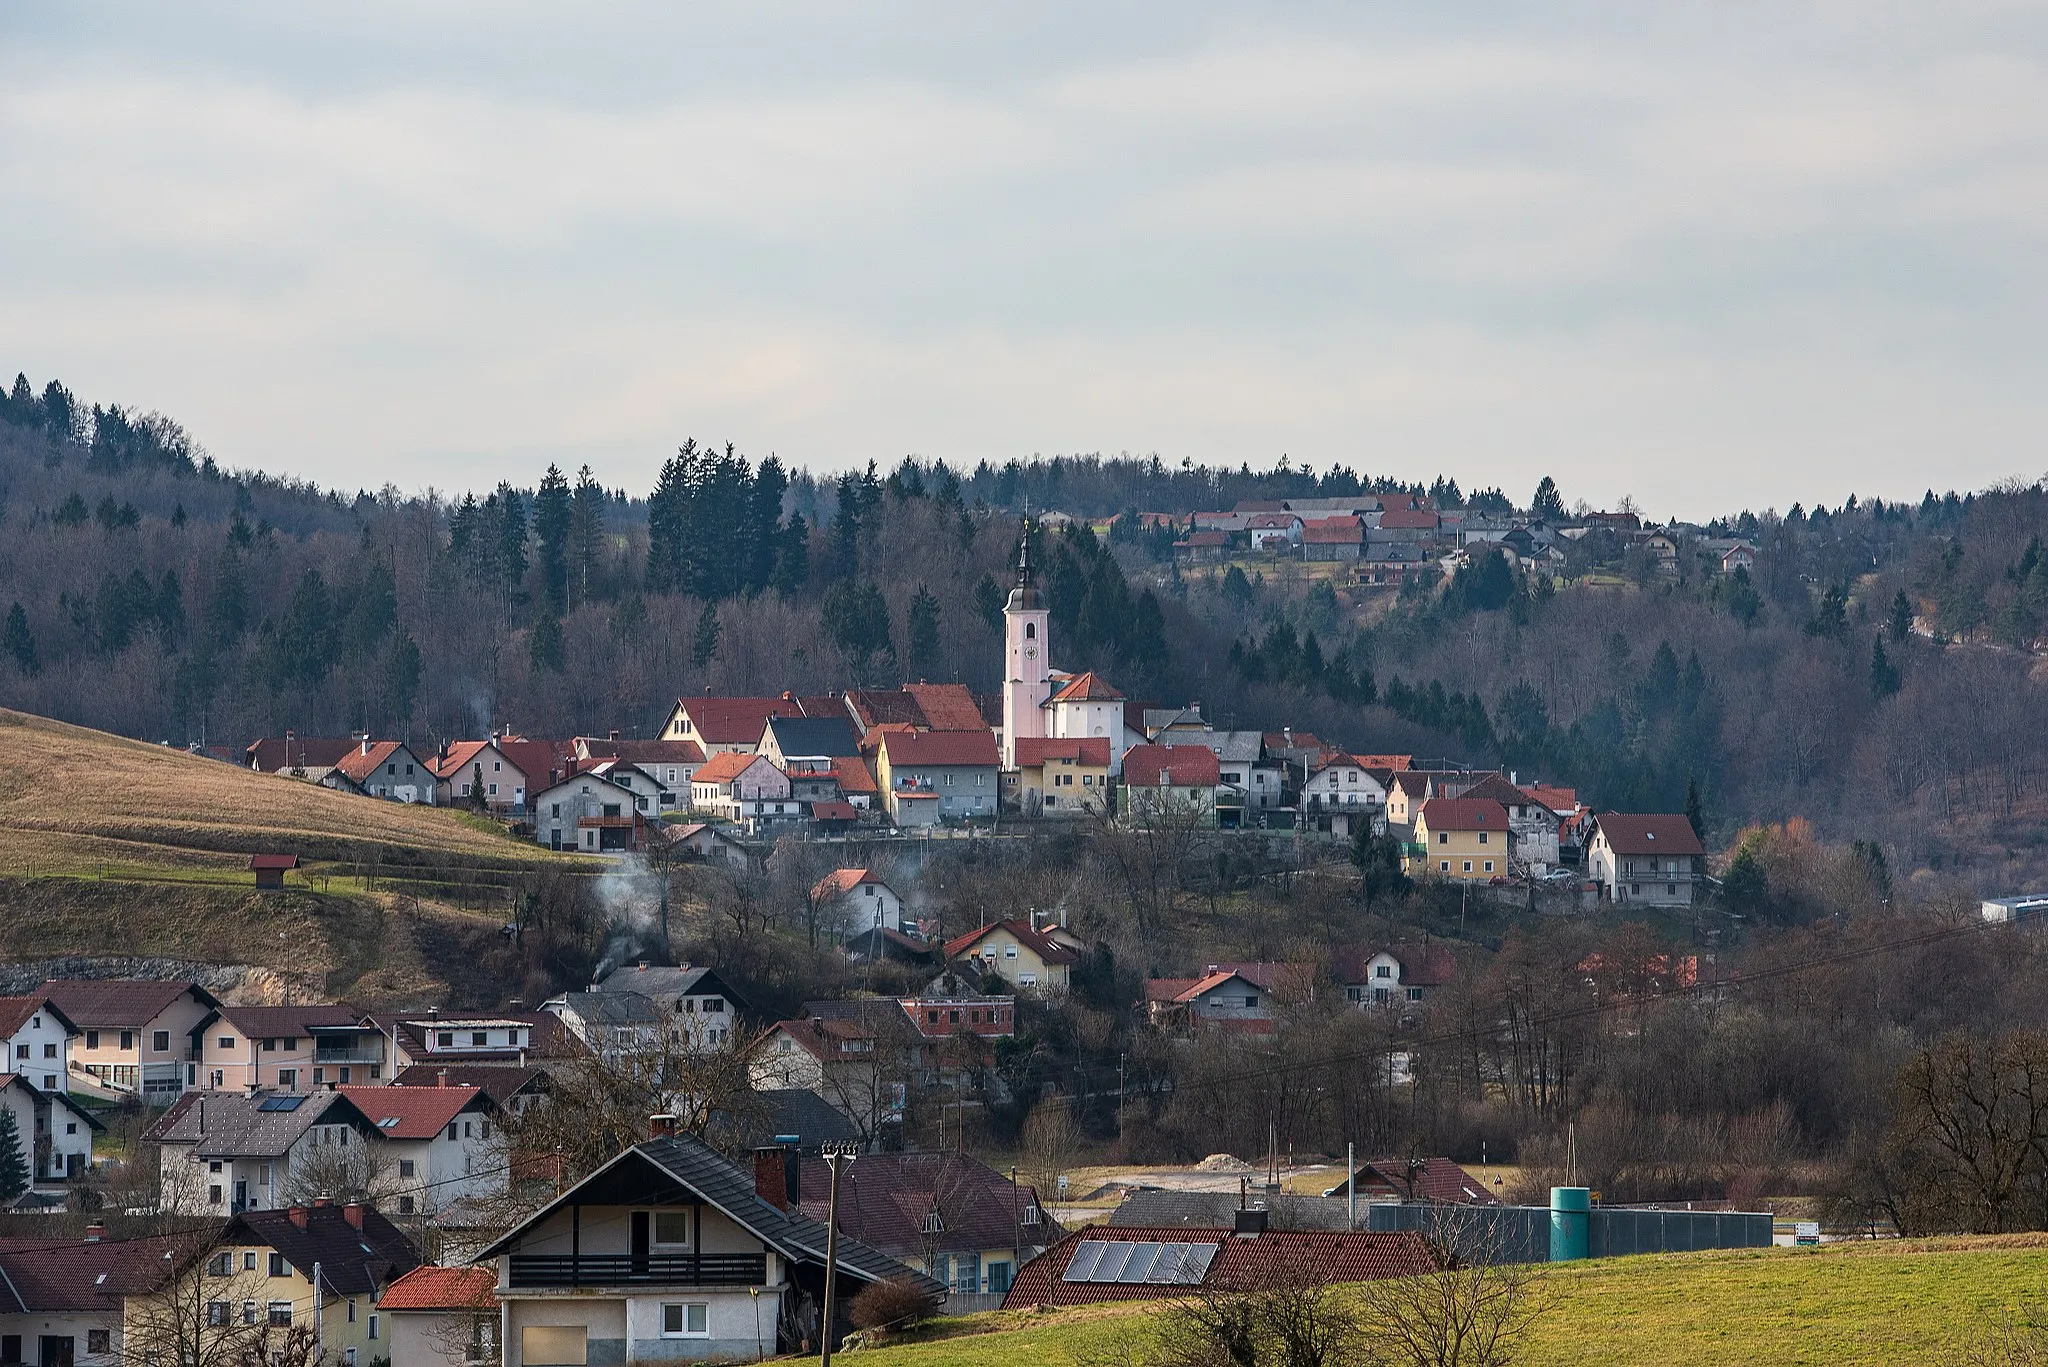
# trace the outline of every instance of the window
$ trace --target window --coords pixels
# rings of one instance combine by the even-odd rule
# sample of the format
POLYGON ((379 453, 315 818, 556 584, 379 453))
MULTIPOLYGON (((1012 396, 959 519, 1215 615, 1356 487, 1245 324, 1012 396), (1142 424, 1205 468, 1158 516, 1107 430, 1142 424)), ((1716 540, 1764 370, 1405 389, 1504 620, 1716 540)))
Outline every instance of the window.
POLYGON ((454 1037, 453 1032, 444 1031, 437 1034, 437 1046, 446 1048, 453 1047, 453 1041, 454 1037))
POLYGON ((242 1324, 254 1326, 258 1321, 258 1310, 257 1303, 252 1300, 245 1300, 242 1304, 242 1324))
POLYGON ((399 1164, 399 1177, 404 1178, 413 1178, 416 1174, 416 1161, 411 1159, 400 1159, 399 1164))
MULTIPOLYGON (((275 1052, 279 1042, 274 1038, 265 1038, 262 1043, 264 1052, 275 1052)), ((231 1041, 223 1039, 223 1047, 232 1047, 231 1041)))
POLYGON ((358 1349, 352 1345, 344 1349, 345 1367, 357 1367, 358 1349))
POLYGON ((1488 832, 1480 831, 1478 834, 1478 843, 1484 845, 1488 843, 1488 832))
POLYGON ((357 1304, 355 1298, 349 1298, 346 1303, 346 1318, 348 1323, 355 1323, 357 1319, 357 1304))
POLYGON ((1424 989, 1420 987, 1409 987, 1407 991, 1408 1000, 1412 1002, 1419 1002, 1423 1000, 1424 993, 1424 989))
POLYGON ((290 1301, 270 1301, 268 1305, 268 1324, 273 1327, 286 1328, 290 1327, 292 1320, 292 1305, 290 1301))
POLYGON ((296 1091, 297 1075, 297 1069, 279 1069, 278 1074, 278 1086, 287 1091, 296 1091))
POLYGON ((208 1203, 214 1205, 219 1205, 222 1201, 222 1187, 217 1184, 210 1184, 208 1190, 208 1203))
POLYGON ((1244 1004, 1247 1009, 1256 1009, 1259 1003, 1259 997, 1255 994, 1247 994, 1244 999, 1244 1004))
POLYGON ((446 1137, 451 1140, 456 1140, 459 1136, 457 1123, 452 1122, 448 1125, 446 1137))
POLYGON ((99 1032, 95 1030, 90 1030, 85 1033, 85 1044, 87 1049, 96 1051, 99 1047, 99 1032))
POLYGON ((408 1215, 416 1213, 415 1197, 408 1195, 401 1195, 399 1199, 399 1213, 408 1215))
POLYGON ((1473 871, 1473 861, 1467 859, 1462 862, 1462 872, 1469 873, 1473 871))
POLYGON ((1391 965, 1382 964, 1375 966, 1373 977, 1378 978, 1389 978, 1393 976, 1393 970, 1391 965))
POLYGON ((233 1253, 222 1253, 208 1260, 206 1267, 207 1274, 216 1277, 224 1277, 230 1275, 233 1269, 233 1253))
POLYGON ((488 794, 492 796, 497 795, 498 786, 495 782, 488 785, 488 794))
POLYGON ((587 1360, 587 1329, 584 1325, 561 1326, 528 1325, 521 1329, 521 1357, 527 1367, 585 1367, 587 1360))
POLYGON ((252 1249, 243 1253, 243 1271, 254 1272, 257 1266, 257 1255, 252 1249))
POLYGON ((287 1276, 286 1260, 281 1252, 270 1252, 268 1259, 268 1275, 273 1278, 287 1276))
POLYGON ((205 1314, 207 1326, 224 1326, 231 1322, 231 1307, 229 1302, 221 1301, 209 1301, 206 1305, 205 1314))
POLYGON ((685 1210, 663 1210, 652 1213, 653 1243, 664 1246, 687 1246, 689 1242, 689 1212, 685 1210))
POLYGON ((1035 624, 1028 622, 1025 625, 1025 638, 1028 640, 1035 639, 1035 624))
POLYGON ((154 1052, 165 1053, 170 1052, 170 1032, 166 1030, 153 1031, 152 1048, 154 1052))
POLYGON ((488 1032, 479 1031, 477 1032, 472 1032, 471 1039, 472 1046, 477 1047, 485 1047, 488 1043, 488 1032))
POLYGON ((1010 1289, 1012 1265, 1008 1262, 990 1262, 987 1267, 987 1279, 989 1294, 1005 1294, 1010 1289))
POLYGON ((1442 860, 1440 863, 1440 871, 1446 873, 1450 872, 1451 865, 1449 860, 1442 860))
POLYGON ((379 1336, 379 1316, 373 1313, 368 1316, 368 1326, 367 1335, 370 1340, 377 1340, 379 1336))
POLYGON ((120 1036, 120 1048, 125 1051, 134 1048, 134 1031, 121 1031, 120 1036))
POLYGON ((103 1355, 111 1352, 110 1330, 104 1329, 89 1329, 87 1333, 88 1353, 103 1355))
POLYGON ((709 1337, 708 1318, 708 1303, 663 1303, 662 1308, 662 1333, 664 1337, 709 1337))
POLYGON ((46 1059, 54 1059, 58 1057, 58 1048, 56 1044, 52 1043, 45 1043, 43 1050, 43 1057, 46 1059))
POLYGON ((1492 873, 1494 869, 1494 861, 1490 860, 1483 861, 1483 872, 1492 873))
POLYGON ((1438 832, 1438 843, 1441 845, 1447 845, 1449 842, 1449 832, 1438 832))

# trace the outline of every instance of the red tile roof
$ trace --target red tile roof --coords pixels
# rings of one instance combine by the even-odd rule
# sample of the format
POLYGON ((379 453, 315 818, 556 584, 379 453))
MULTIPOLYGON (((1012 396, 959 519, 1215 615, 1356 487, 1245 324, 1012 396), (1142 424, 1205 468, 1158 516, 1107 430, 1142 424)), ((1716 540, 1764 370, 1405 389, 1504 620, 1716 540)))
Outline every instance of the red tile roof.
POLYGON ((334 766, 351 751, 359 748, 359 741, 347 738, 271 738, 258 740, 247 747, 244 753, 249 765, 264 772, 275 772, 293 767, 326 769, 334 766))
POLYGON ((580 737, 577 743, 593 760, 609 758, 620 760, 643 767, 656 764, 675 765, 696 765, 704 762, 704 752, 696 742, 688 740, 616 740, 580 737))
POLYGON ((1347 515, 1307 521, 1304 526, 1304 540, 1310 544, 1339 544, 1360 545, 1363 541, 1364 521, 1357 516, 1347 515))
POLYGON ((1488 799, 1471 799, 1434 797, 1425 802, 1418 816, 1418 824, 1426 825, 1432 831, 1504 832, 1508 830, 1506 809, 1498 802, 1488 799))
POLYGON ((989 935, 999 930, 1006 931, 1022 945, 1028 947, 1049 965, 1070 965, 1078 962, 1078 956, 1070 949, 1023 921, 1007 920, 986 925, 946 942, 942 950, 947 961, 961 957, 989 935))
POLYGON ((873 774, 864 760, 851 757, 841 757, 834 760, 833 773, 843 793, 877 794, 879 789, 873 774))
POLYGON ((1123 701, 1125 696, 1093 671, 1084 671, 1059 690, 1049 699, 1049 703, 1089 701, 1123 701))
POLYGON ((75 1311, 120 1313, 123 1296, 154 1291, 204 1247, 202 1237, 190 1234, 100 1241, 0 1238, 0 1314, 75 1311))
POLYGON ((497 1274, 494 1267, 451 1267, 424 1264, 405 1274, 389 1286, 377 1304, 383 1311, 431 1311, 462 1310, 497 1311, 500 1305, 495 1295, 497 1274))
POLYGON ((401 741, 382 741, 369 743, 367 747, 358 745, 333 766, 354 781, 361 784, 399 750, 404 748, 401 741))
POLYGON ((567 776, 573 766, 575 752, 573 742, 501 737, 498 743, 499 750, 524 777, 530 794, 567 776))
POLYGON ((1639 815, 1608 812, 1596 817, 1597 829, 1616 853, 1627 855, 1651 855, 1702 856, 1705 852, 1688 819, 1682 815, 1639 815))
POLYGON ((847 704, 856 722, 865 733, 880 725, 901 724, 915 728, 926 724, 925 715, 915 696, 900 690, 852 690, 846 696, 847 704))
POLYGON ((1347 985, 1364 985, 1367 981, 1367 967, 1372 959, 1381 953, 1391 954, 1401 965, 1401 986, 1441 986, 1451 981, 1455 973, 1455 960, 1447 949, 1437 944, 1408 944, 1374 945, 1336 946, 1331 952, 1332 968, 1339 981, 1347 985))
MULTIPOLYGON (((921 1260, 933 1253, 974 1252, 1039 1244, 1065 1233, 1057 1224, 1020 1225, 1020 1213, 1036 1204, 1036 1189, 1026 1181, 1013 1186, 1008 1177, 963 1154, 950 1152, 870 1153, 845 1169, 840 1186, 837 1223, 841 1234, 895 1257, 921 1260), (930 1236, 924 1229, 927 1214, 937 1207, 943 1232, 930 1236)), ((828 1216, 830 1173, 823 1159, 807 1158, 800 1164, 798 1209, 821 1224, 828 1216)))
POLYGON ((70 1030, 76 1029, 64 1012, 46 997, 41 995, 0 997, 0 1043, 4 1043, 35 1015, 47 1008, 56 1020, 70 1030))
POLYGON ((1047 760, 1070 759, 1081 765, 1106 768, 1111 763, 1111 743, 1108 736, 1064 739, 1020 738, 1015 743, 1015 760, 1020 768, 1041 767, 1047 760))
POLYGON ((202 988, 187 980, 83 980, 51 979, 36 989, 82 1028, 121 1028, 146 1026, 186 992, 193 993, 202 1004, 216 1008, 220 1003, 202 988))
POLYGON ((871 870, 864 868, 842 868, 827 874, 814 886, 812 893, 813 897, 823 898, 845 895, 866 882, 886 887, 885 882, 871 870))
POLYGON ((1229 542, 1228 533, 1220 529, 1200 529, 1192 532, 1186 537, 1174 544, 1190 548, 1218 548, 1227 546, 1229 542))
POLYGON ((1063 1278, 1077 1245, 1086 1240, 1213 1245, 1217 1250, 1202 1285, 1237 1290, 1253 1290, 1307 1273, 1337 1284, 1434 1272, 1438 1264, 1421 1237, 1412 1231, 1385 1233, 1289 1230, 1270 1230, 1255 1237, 1239 1238, 1226 1229, 1125 1227, 1097 1225, 1078 1230, 1021 1268, 1003 1304, 1005 1309, 1161 1299, 1177 1294, 1177 1288, 1154 1284, 1066 1282, 1063 1278))
POLYGON ((1382 513, 1379 525, 1382 529, 1395 530, 1435 530, 1439 525, 1438 514, 1429 510, 1407 510, 1390 508, 1382 513))
POLYGON ((268 871, 273 870, 283 871, 296 869, 298 865, 298 856, 291 854, 259 854, 251 855, 248 866, 252 870, 268 871))
POLYGON ((1352 757, 1363 767, 1373 769, 1382 769, 1392 771, 1405 771, 1412 765, 1412 756, 1403 754, 1359 754, 1352 757))
POLYGON ((300 1036, 308 1034, 310 1026, 351 1026, 360 1023, 362 1013, 347 1004, 307 1004, 283 1006, 245 1006, 227 1005, 219 1008, 219 1015, 246 1038, 255 1039, 300 1036))
POLYGON ((858 810, 851 803, 843 801, 825 801, 811 803, 810 814, 813 819, 819 821, 853 821, 858 819, 858 810))
POLYGON ((1578 804, 1575 789, 1543 784, 1523 785, 1523 789, 1534 799, 1559 815, 1576 811, 1578 804))
MULTIPOLYGON (((1420 1160, 1419 1167, 1411 1168, 1409 1160, 1397 1158, 1376 1159, 1361 1164, 1354 1177, 1361 1194, 1386 1192, 1403 1199, 1467 1205, 1500 1205, 1499 1200, 1489 1192, 1485 1183, 1448 1158, 1431 1157, 1420 1160)), ((1340 1183, 1332 1194, 1345 1195, 1348 1183, 1340 1183)))
POLYGON ((993 733, 984 727, 975 730, 905 732, 883 732, 880 745, 891 767, 925 765, 998 767, 1000 759, 993 733))
POLYGON ((483 752, 494 747, 495 743, 489 740, 475 741, 460 741, 450 744, 445 752, 433 759, 427 761, 429 769, 439 778, 452 779, 471 769, 478 763, 483 752))
POLYGON ((920 684, 905 685, 903 690, 915 700, 925 719, 925 727, 935 731, 974 731, 987 729, 971 690, 964 684, 920 684))
POLYGON ((381 1136, 390 1140, 431 1140, 452 1121, 485 1093, 477 1086, 344 1086, 337 1089, 377 1126, 381 1136))
POLYGON ((1185 786, 1215 786, 1220 780, 1219 762, 1215 752, 1205 745, 1180 745, 1147 744, 1134 747, 1125 754, 1123 763, 1125 783, 1138 787, 1185 786))
POLYGON ((1246 525, 1248 530, 1283 530, 1290 529, 1303 520, 1291 512, 1256 513, 1249 518, 1246 525))
POLYGON ((804 715, 802 704, 791 695, 777 698, 747 697, 708 697, 679 699, 678 705, 686 712, 695 732, 693 738, 707 744, 722 745, 743 744, 749 746, 757 743, 770 717, 798 717, 804 715))
POLYGON ((751 752, 724 752, 714 756, 695 772, 692 781, 696 783, 728 783, 737 779, 758 761, 769 764, 772 769, 772 763, 751 752))

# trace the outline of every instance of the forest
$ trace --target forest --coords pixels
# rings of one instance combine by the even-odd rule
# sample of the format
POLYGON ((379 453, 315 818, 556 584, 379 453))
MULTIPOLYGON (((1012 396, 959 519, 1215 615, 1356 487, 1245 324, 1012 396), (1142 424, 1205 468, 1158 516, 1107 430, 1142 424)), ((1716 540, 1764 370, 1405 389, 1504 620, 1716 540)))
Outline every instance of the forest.
MULTIPOLYGON (((1285 561, 1192 569, 1173 564, 1170 532, 1140 517, 1286 496, 1405 490, 1498 513, 1516 502, 1494 488, 1466 495, 1442 472, 1406 480, 1280 462, 1230 471, 1130 457, 1057 457, 962 469, 916 458, 833 475, 753 461, 733 444, 683 440, 645 492, 611 487, 590 469, 513 472, 489 491, 328 491, 283 475, 225 468, 172 418, 84 400, 19 376, 0 404, 0 703, 147 739, 234 748, 261 734, 371 731, 431 743, 506 725, 528 735, 652 731, 677 696, 958 679, 986 692, 996 683, 999 614, 1025 505, 1077 519, 1038 533, 1059 666, 1103 668, 1134 701, 1200 704, 1215 724, 1305 730, 1356 750, 1441 756, 1576 785, 1590 806, 1678 810, 1691 790, 1723 846, 1749 825, 1804 817, 1825 835, 1876 841, 1898 868, 1969 869, 1988 886, 2021 876, 2041 859, 2042 679, 2035 648, 2048 607, 2048 496, 2038 481, 1900 503, 1857 499, 1785 510, 1697 510, 1691 526, 1755 543, 1756 571, 1723 577, 1688 545, 1673 577, 1604 530, 1572 543, 1563 575, 1524 575, 1485 555, 1443 582, 1416 581, 1397 594, 1311 576, 1285 561), (1098 538, 1084 518, 1116 518, 1098 538)), ((1559 517, 1568 493, 1546 478, 1528 504, 1559 517)))

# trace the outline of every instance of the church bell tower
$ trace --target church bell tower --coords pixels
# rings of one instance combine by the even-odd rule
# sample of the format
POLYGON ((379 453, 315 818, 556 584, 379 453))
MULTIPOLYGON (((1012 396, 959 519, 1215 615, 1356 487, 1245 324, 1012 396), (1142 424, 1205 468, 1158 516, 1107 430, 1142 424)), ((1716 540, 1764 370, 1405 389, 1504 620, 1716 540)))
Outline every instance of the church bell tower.
POLYGON ((1025 738, 1043 738, 1047 733, 1044 705, 1050 695, 1050 677, 1048 628, 1049 614, 1034 582, 1029 556, 1030 525, 1027 519, 1023 526, 1016 584, 1004 608, 1005 666, 1003 693, 1003 760, 1005 769, 1015 769, 1016 741, 1025 738))

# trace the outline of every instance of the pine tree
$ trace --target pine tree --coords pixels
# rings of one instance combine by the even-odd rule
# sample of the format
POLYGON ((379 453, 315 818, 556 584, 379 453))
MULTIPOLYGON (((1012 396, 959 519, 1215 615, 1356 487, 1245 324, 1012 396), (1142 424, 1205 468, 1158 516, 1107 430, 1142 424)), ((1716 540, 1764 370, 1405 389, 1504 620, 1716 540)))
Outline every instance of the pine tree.
POLYGON ((999 635, 1003 632, 1006 595, 993 577, 985 573, 980 578, 973 591, 973 599, 977 615, 981 617, 993 631, 999 635))
POLYGON ((1895 595, 1888 617, 1887 628, 1894 643, 1902 643, 1910 636, 1914 615, 1912 604, 1905 591, 1901 588, 1895 595))
POLYGON ((408 730, 415 709, 422 670, 422 654, 414 638, 401 626, 393 639, 386 657, 381 693, 383 708, 395 731, 402 734, 408 730))
POLYGON ((788 475, 777 458, 771 455, 756 470, 748 501, 745 554, 747 561, 744 589, 751 594, 771 586, 784 550, 780 535, 782 502, 789 483, 788 475))
POLYGON ((559 672, 564 668, 565 656, 563 636, 559 620, 550 612, 543 610, 529 631, 528 644, 531 666, 537 672, 559 672))
POLYGON ((690 532, 690 508, 692 469, 696 454, 695 441, 688 441, 664 465, 648 500, 648 560, 645 579, 649 592, 670 593, 682 586, 684 547, 690 532))
POLYGON ((572 515, 572 495, 566 479, 557 466, 550 464, 540 483, 533 500, 533 528, 537 546, 543 593, 548 610, 557 614, 566 612, 569 577, 569 544, 572 515))
POLYGON ((787 524, 777 534, 777 557, 770 585, 785 599, 794 597, 808 581, 810 575, 809 548, 810 527, 801 513, 792 513, 787 524))
POLYGON ((693 664, 699 671, 705 669, 717 655, 722 629, 715 603, 707 602, 700 613, 695 632, 691 656, 693 664))
POLYGON ((1533 518, 1555 521, 1563 519, 1566 513, 1560 494, 1553 479, 1546 474, 1540 481, 1531 500, 1530 513, 1533 518))
POLYGON ((922 681, 937 679, 940 675, 941 640, 940 633, 940 604, 921 581, 916 588, 907 610, 906 622, 910 675, 922 681))
POLYGON ((1901 680, 1898 670, 1889 660, 1885 649, 1883 635, 1879 634, 1874 638, 1869 677, 1869 688, 1873 701, 1879 701, 1892 696, 1900 690, 1901 680))
POLYGON ((30 1189, 32 1177, 15 1114, 11 1107, 0 1105, 0 1206, 7 1206, 30 1189))
POLYGON ((1696 777, 1688 777, 1685 801, 1685 815, 1696 839, 1705 840, 1705 827, 1702 801, 1696 777))
POLYGON ((570 584, 576 603, 588 601, 593 593, 593 581, 599 573, 604 541, 606 497, 603 488, 596 482, 589 465, 581 467, 573 495, 569 538, 570 584))
POLYGON ((0 647, 24 676, 34 676, 40 672, 39 655, 36 642, 22 604, 16 600, 12 605, 6 617, 4 628, 0 628, 0 647))
POLYGON ((838 483, 838 508, 830 525, 830 556, 829 573, 835 581, 851 580, 858 574, 862 533, 862 485, 858 477, 848 472, 838 483))
POLYGON ((521 495, 507 483, 501 483, 494 496, 498 506, 498 522, 494 530, 496 541, 497 565, 502 577, 502 585, 508 596, 516 595, 525 575, 528 564, 526 547, 528 524, 525 502, 521 495))

